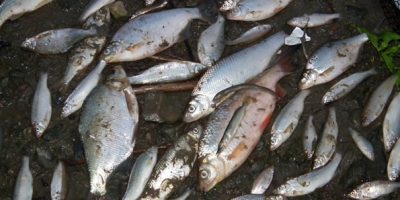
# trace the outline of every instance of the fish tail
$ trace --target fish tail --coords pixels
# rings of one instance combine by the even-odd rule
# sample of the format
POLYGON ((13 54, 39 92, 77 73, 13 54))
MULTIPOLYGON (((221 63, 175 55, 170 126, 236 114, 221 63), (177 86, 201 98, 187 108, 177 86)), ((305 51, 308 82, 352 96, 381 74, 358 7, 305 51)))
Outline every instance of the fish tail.
POLYGON ((201 15, 202 19, 212 24, 216 22, 218 19, 219 13, 217 4, 215 0, 203 0, 198 7, 199 11, 201 15))

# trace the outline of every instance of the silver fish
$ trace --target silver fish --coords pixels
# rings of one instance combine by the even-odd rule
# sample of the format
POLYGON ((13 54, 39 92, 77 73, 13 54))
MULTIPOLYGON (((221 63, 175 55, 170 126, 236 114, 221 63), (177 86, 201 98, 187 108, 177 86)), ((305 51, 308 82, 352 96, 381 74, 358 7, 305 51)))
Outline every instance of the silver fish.
POLYGON ((325 94, 322 99, 322 103, 326 104, 337 100, 343 97, 353 90, 355 87, 367 78, 373 75, 376 75, 377 73, 375 69, 370 69, 370 70, 353 74, 341 80, 332 86, 325 94))
POLYGON ((229 123, 225 131, 222 139, 220 143, 219 144, 219 149, 223 149, 227 147, 228 145, 232 140, 240 126, 240 123, 246 115, 247 105, 248 107, 248 102, 244 102, 242 106, 236 110, 229 123))
POLYGON ((245 32, 237 38, 233 40, 227 41, 225 41, 225 44, 228 45, 235 45, 245 43, 249 43, 254 41, 260 38, 268 33, 272 30, 272 25, 266 24, 262 25, 259 25, 252 28, 245 32))
POLYGON ((67 191, 67 174, 65 166, 63 162, 61 161, 60 161, 55 170, 53 174, 53 175, 51 183, 51 196, 52 200, 62 200, 66 199, 67 191))
MULTIPOLYGON (((374 91, 370 97, 363 111, 361 118, 361 122, 364 127, 369 125, 370 124, 379 117, 382 112, 383 111, 390 96, 397 79, 397 75, 392 75, 379 85, 374 91)), ((385 149, 388 151, 391 149, 385 149)), ((384 147, 387 148, 389 147, 384 147)))
POLYGON ((32 51, 42 54, 58 54, 67 52, 74 44, 83 39, 87 37, 96 35, 97 31, 94 29, 86 30, 82 29, 70 28, 63 29, 58 29, 54 30, 46 31, 35 36, 27 39, 22 43, 21 47, 25 48, 32 51))
POLYGON ((0 6, 0 27, 9 19, 15 19, 22 15, 26 13, 31 12, 53 1, 54 0, 4 0, 2 4, 0 6))
POLYGON ((240 0, 235 7, 230 10, 226 13, 226 18, 230 20, 249 21, 256 21, 263 20, 269 18, 273 16, 285 8, 292 0, 240 0))
POLYGON ((148 6, 153 4, 156 0, 145 0, 145 5, 148 6))
POLYGON ((304 102, 307 97, 311 92, 308 90, 303 90, 298 93, 292 100, 290 100, 287 104, 280 112, 272 126, 271 131, 271 142, 270 149, 271 151, 275 150, 280 146, 290 137, 297 126, 303 111, 304 107, 304 102))
POLYGON ((155 165, 156 166, 158 149, 156 147, 152 147, 142 154, 136 159, 135 163, 132 168, 126 192, 123 198, 121 199, 126 200, 135 200, 139 198, 142 193, 144 189, 145 185, 149 179, 155 165))
POLYGON ((290 25, 295 27, 306 28, 311 28, 321 26, 330 23, 334 20, 340 18, 340 14, 338 13, 327 14, 323 13, 315 13, 310 15, 306 14, 300 17, 295 17, 293 18, 287 22, 289 26, 290 25))
POLYGON ((144 8, 136 11, 131 17, 130 20, 131 20, 139 16, 153 11, 159 9, 166 7, 168 4, 168 0, 163 0, 160 4, 152 6, 147 5, 145 6, 149 6, 144 8))
POLYGON ((335 110, 332 106, 329 110, 328 117, 325 123, 325 124, 321 139, 319 143, 315 152, 315 157, 313 167, 313 169, 319 168, 323 166, 327 163, 328 163, 331 158, 334 154, 335 153, 338 134, 338 125, 336 119, 336 112, 335 110))
POLYGON ((273 193, 289 197, 302 196, 313 192, 317 189, 324 186, 330 182, 334 176, 336 171, 340 163, 342 158, 341 154, 337 153, 332 160, 325 166, 305 174, 287 181, 276 189, 273 193))
POLYGON ((38 138, 41 137, 48 126, 50 122, 52 111, 51 99, 51 95, 47 85, 48 74, 43 72, 40 76, 33 99, 31 116, 31 120, 33 128, 35 133, 38 138))
POLYGON ((313 116, 309 116, 305 129, 303 139, 303 143, 304 151, 308 159, 310 159, 313 157, 314 153, 314 149, 318 138, 313 122, 313 116))
POLYGON ((217 21, 201 33, 200 37, 198 41, 197 50, 198 57, 201 63, 207 66, 211 66, 213 65, 218 61, 222 54, 225 46, 224 41, 224 30, 225 20, 223 16, 219 15, 217 21))
POLYGON ((361 34, 356 36, 342 40, 333 42, 326 44, 317 50, 310 58, 307 63, 306 67, 306 71, 303 76, 299 84, 299 89, 307 89, 316 85, 325 83, 330 81, 334 79, 340 75, 348 69, 352 65, 357 61, 358 55, 361 48, 366 41, 368 41, 368 36, 365 34, 361 34))
POLYGON ((63 118, 67 117, 81 108, 86 98, 90 93, 97 85, 101 77, 101 73, 104 68, 105 68, 106 64, 106 62, 102 61, 100 61, 96 68, 91 71, 86 78, 82 80, 79 84, 68 97, 64 103, 64 105, 62 109, 61 117, 63 118))
POLYGON ((286 196, 278 195, 273 195, 265 197, 265 200, 286 200, 289 198, 284 197, 286 196))
POLYGON ((267 168, 261 172, 253 183, 251 191, 251 194, 264 194, 270 185, 270 184, 272 181, 274 173, 274 167, 271 167, 267 168))
POLYGON ((189 176, 197 157, 198 145, 199 137, 202 132, 202 128, 200 125, 196 125, 188 132, 179 138, 174 144, 174 146, 167 150, 167 151, 160 160, 157 164, 152 174, 150 179, 145 187, 143 194, 140 199, 145 200, 154 199, 167 199, 173 192, 177 190, 180 183, 189 176))
POLYGON ((82 112, 79 125, 79 131, 84 146, 86 159, 88 166, 90 177, 90 192, 97 195, 104 195, 106 192, 106 184, 108 178, 118 166, 130 156, 133 151, 135 140, 135 133, 137 128, 139 116, 138 113, 138 105, 137 100, 128 81, 125 73, 121 66, 117 66, 113 75, 108 78, 107 82, 96 87, 86 100, 82 112))
POLYGON ((385 117, 383 123, 383 140, 385 149, 387 152, 391 150, 393 146, 396 142, 400 136, 400 93, 397 93, 390 104, 385 115, 385 117))
POLYGON ((245 195, 238 197, 230 199, 232 200, 265 200, 265 196, 262 194, 247 194, 249 195, 245 195))
POLYGON ((400 140, 397 140, 396 145, 395 143, 394 147, 391 152, 390 155, 387 167, 388 180, 394 181, 399 177, 400 171, 400 156, 399 158, 400 152, 400 140))
POLYGON ((85 9, 85 10, 80 17, 79 21, 83 22, 91 15, 95 13, 95 12, 108 5, 116 1, 114 0, 91 0, 85 9))
POLYGON ((378 181, 373 181, 364 183, 355 188, 352 192, 347 195, 349 197, 355 199, 366 200, 379 198, 379 197, 387 195, 391 193, 400 188, 400 183, 388 181, 380 180, 376 180, 378 181))
POLYGON ((130 84, 149 84, 164 83, 175 82, 179 81, 188 80, 197 76, 203 72, 208 68, 201 64, 193 62, 185 61, 175 61, 171 62, 163 63, 152 67, 140 73, 140 74, 129 77, 130 84))
POLYGON ((224 1, 220 8, 220 11, 227 11, 232 9, 237 6, 237 4, 242 0, 224 0, 224 1))
POLYGON ((32 174, 29 167, 29 157, 25 156, 24 156, 22 160, 22 165, 17 178, 15 185, 15 187, 13 199, 16 200, 30 200, 32 199, 33 189, 33 179, 32 174))
POLYGON ((185 200, 193 193, 193 189, 187 189, 178 197, 171 200, 185 200))
POLYGON ((373 161, 375 160, 374 151, 372 144, 358 132, 351 128, 349 128, 349 132, 350 132, 352 138, 360 150, 369 160, 373 161))
POLYGON ((285 32, 279 32, 264 40, 259 43, 238 52, 221 60, 208 70, 206 72, 202 77, 195 88, 192 93, 192 99, 189 103, 187 110, 182 121, 189 122, 197 120, 213 112, 215 106, 213 100, 218 93, 230 87, 244 83, 257 75, 269 67, 269 63, 272 57, 283 44, 286 36, 285 32))

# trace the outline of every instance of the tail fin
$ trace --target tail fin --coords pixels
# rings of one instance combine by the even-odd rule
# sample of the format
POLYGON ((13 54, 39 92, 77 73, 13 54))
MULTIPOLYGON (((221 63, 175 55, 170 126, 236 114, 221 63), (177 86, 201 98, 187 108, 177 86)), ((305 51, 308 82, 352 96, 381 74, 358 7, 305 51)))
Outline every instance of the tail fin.
POLYGON ((198 7, 203 19, 211 24, 215 23, 217 21, 219 13, 217 4, 215 0, 203 0, 198 7))

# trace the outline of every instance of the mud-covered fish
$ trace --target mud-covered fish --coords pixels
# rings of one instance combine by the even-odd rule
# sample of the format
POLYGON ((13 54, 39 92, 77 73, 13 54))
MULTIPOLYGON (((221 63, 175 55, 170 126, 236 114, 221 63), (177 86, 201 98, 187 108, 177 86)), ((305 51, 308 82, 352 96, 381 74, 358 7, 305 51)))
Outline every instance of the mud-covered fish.
POLYGON ((217 21, 202 32, 198 41, 197 50, 198 57, 201 63, 207 66, 211 66, 215 64, 219 59, 221 56, 223 52, 225 47, 224 40, 224 32, 225 20, 223 16, 219 15, 217 21))
POLYGON ((334 176, 337 169, 340 163, 342 158, 341 154, 337 153, 331 161, 325 166, 295 178, 291 179, 287 181, 276 189, 273 193, 289 197, 302 196, 313 192, 317 189, 324 186, 330 182, 334 176))
POLYGON ((158 150, 156 147, 152 147, 145 152, 140 155, 136 160, 134 165, 133 166, 131 171, 127 188, 126 192, 123 198, 121 199, 126 200, 135 200, 139 198, 142 193, 145 186, 145 185, 149 179, 155 165, 157 161, 157 156, 158 150))
MULTIPOLYGON (((370 97, 365 107, 364 108, 361 118, 361 123, 363 127, 367 126, 377 119, 383 111, 390 96, 397 79, 397 75, 392 75, 379 85, 374 91, 370 97)), ((390 149, 385 149, 389 152, 390 149)), ((385 146, 385 148, 387 148, 390 146, 385 146)))
POLYGON ((50 122, 52 111, 51 99, 51 95, 47 85, 48 75, 47 73, 42 73, 40 76, 35 92, 33 99, 31 117, 31 121, 34 132, 38 138, 41 137, 48 126, 50 122))
POLYGON ((125 73, 121 66, 117 66, 113 75, 109 77, 106 83, 98 85, 88 97, 83 108, 79 125, 79 130, 85 151, 85 155, 88 166, 90 177, 90 192, 99 195, 104 195, 106 192, 106 186, 107 180, 111 173, 124 161, 130 156, 133 151, 135 140, 135 130, 136 132, 139 117, 138 114, 138 105, 137 100, 128 81, 125 73))
POLYGON ((202 128, 200 125, 196 125, 191 128, 189 132, 180 137, 174 144, 163 156, 157 164, 148 182, 145 187, 143 194, 140 199, 144 200, 157 199, 167 199, 173 192, 177 190, 179 185, 188 177, 192 169, 197 157, 199 136, 202 132, 202 128))
POLYGON ((21 47, 42 54, 58 54, 67 52, 74 44, 87 37, 96 35, 97 31, 95 29, 83 30, 85 29, 68 28, 63 29, 59 29, 47 31, 41 33, 33 37, 27 39, 22 43, 21 47))
POLYGON ((306 28, 311 28, 320 26, 333 22, 333 20, 340 18, 340 14, 338 13, 327 14, 323 13, 315 13, 310 15, 306 14, 300 17, 295 17, 290 20, 287 22, 289 26, 290 25, 295 27, 306 28))
POLYGON ((79 20, 82 22, 84 22, 86 19, 97 11, 106 6, 116 1, 114 0, 91 0, 88 4, 81 16, 79 20))
POLYGON ((264 194, 270 185, 270 184, 272 181, 274 173, 274 167, 271 167, 267 168, 261 172, 253 183, 251 191, 251 194, 264 194))
POLYGON ((235 7, 226 12, 226 18, 230 20, 247 21, 256 21, 263 20, 269 18, 273 16, 285 8, 292 0, 240 0, 235 7))
POLYGON ((53 174, 53 175, 51 183, 51 196, 52 200, 64 200, 66 199, 67 191, 67 175, 66 168, 63 162, 61 161, 60 161, 57 166, 53 174))
POLYGON ((378 181, 373 181, 364 183, 355 188, 352 192, 347 195, 350 198, 363 200, 374 199, 387 195, 395 191, 400 188, 400 183, 382 180, 376 180, 378 181))
POLYGON ((271 131, 271 141, 270 150, 272 151, 277 149, 281 145, 290 137, 297 126, 303 111, 304 107, 304 102, 307 97, 311 92, 308 90, 303 90, 298 93, 293 99, 289 101, 285 107, 281 110, 279 114, 276 118, 272 126, 271 131))
POLYGON ((9 19, 15 19, 21 16, 26 13, 31 12, 53 1, 54 0, 4 0, 0 6, 0 27, 9 19))
POLYGON ((392 181, 394 181, 399 177, 400 171, 400 140, 397 140, 397 141, 392 150, 388 161, 387 170, 388 179, 392 181))
POLYGON ((353 90, 355 87, 367 78, 373 75, 376 75, 377 73, 375 69, 370 69, 370 70, 353 74, 341 80, 332 86, 324 95, 322 99, 322 103, 326 104, 337 100, 343 97, 353 90))
POLYGON ((331 107, 329 110, 328 117, 325 123, 322 135, 319 143, 316 149, 314 156, 315 156, 313 165, 313 169, 319 168, 323 166, 327 163, 328 163, 331 158, 334 154, 335 153, 338 134, 339 130, 338 125, 336 119, 336 113, 335 108, 331 107))
POLYGON ((383 140, 385 149, 387 152, 391 150, 393 146, 396 142, 400 136, 400 93, 397 93, 390 104, 385 115, 385 117, 383 123, 383 140))
POLYGON ((358 132, 351 128, 349 128, 349 132, 350 132, 352 138, 357 146, 363 154, 364 155, 370 160, 373 161, 375 160, 374 151, 372 144, 358 132))
POLYGON ((318 137, 313 123, 313 116, 309 116, 305 129, 303 137, 303 145, 304 151, 308 159, 310 159, 313 157, 314 153, 315 150, 314 150, 317 140, 318 137))
POLYGON ((235 45, 245 43, 249 43, 254 41, 262 37, 268 33, 272 30, 272 25, 266 24, 262 25, 259 25, 252 28, 245 32, 237 38, 233 40, 227 41, 225 41, 225 44, 228 45, 235 45))
POLYGON ((193 78, 197 76, 203 72, 208 68, 200 63, 191 62, 187 61, 174 61, 170 62, 159 64, 148 69, 140 73, 140 74, 129 77, 130 84, 148 84, 165 83, 181 81, 188 80, 193 78))
POLYGON ((16 180, 13 199, 16 200, 30 200, 32 199, 33 189, 33 179, 32 174, 30 170, 29 163, 29 158, 30 157, 24 156, 22 160, 22 164, 16 180))
POLYGON ((192 93, 192 99, 189 103, 188 107, 183 119, 186 122, 191 122, 199 119, 211 113, 215 108, 215 103, 213 100, 218 93, 233 86, 241 84, 253 78, 263 71, 268 68, 272 57, 279 48, 283 45, 286 34, 283 32, 278 32, 270 37, 252 46, 240 51, 217 62, 214 66, 207 70, 198 83, 192 93))
POLYGON ((342 40, 333 42, 326 44, 320 48, 312 55, 308 61, 306 66, 306 70, 299 84, 299 89, 307 89, 316 85, 322 84, 330 81, 334 79, 340 75, 348 69, 352 65, 357 61, 358 55, 361 48, 366 41, 368 41, 368 36, 365 34, 361 34, 356 36, 342 40))

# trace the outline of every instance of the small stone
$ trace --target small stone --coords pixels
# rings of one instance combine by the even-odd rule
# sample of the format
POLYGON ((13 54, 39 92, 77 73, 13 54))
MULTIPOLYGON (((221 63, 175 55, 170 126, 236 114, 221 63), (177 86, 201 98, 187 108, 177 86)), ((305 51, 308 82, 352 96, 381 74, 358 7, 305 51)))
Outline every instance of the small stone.
POLYGON ((124 3, 122 1, 118 1, 114 3, 109 6, 110 10, 111 13, 114 18, 119 18, 128 16, 128 12, 125 7, 124 3))

